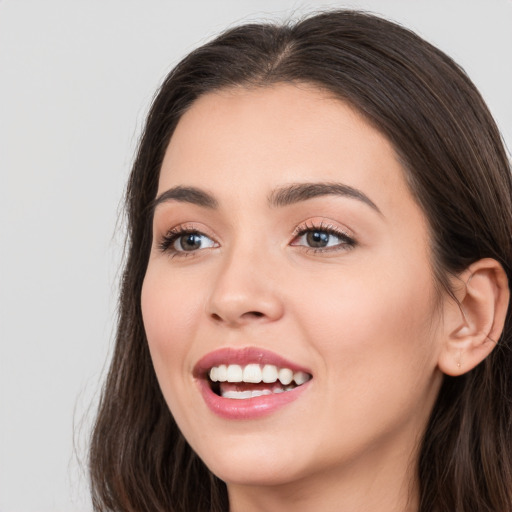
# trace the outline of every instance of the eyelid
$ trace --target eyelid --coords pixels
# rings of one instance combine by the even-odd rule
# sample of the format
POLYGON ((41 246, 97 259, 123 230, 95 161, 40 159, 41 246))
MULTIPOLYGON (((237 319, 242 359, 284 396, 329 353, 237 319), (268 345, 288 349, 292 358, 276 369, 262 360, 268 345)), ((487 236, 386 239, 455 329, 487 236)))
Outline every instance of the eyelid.
POLYGON ((328 218, 322 217, 313 217, 302 222, 295 227, 292 236, 295 237, 302 234, 306 231, 315 230, 331 232, 338 234, 351 239, 355 239, 355 235, 353 231, 347 227, 340 225, 340 223, 328 218))

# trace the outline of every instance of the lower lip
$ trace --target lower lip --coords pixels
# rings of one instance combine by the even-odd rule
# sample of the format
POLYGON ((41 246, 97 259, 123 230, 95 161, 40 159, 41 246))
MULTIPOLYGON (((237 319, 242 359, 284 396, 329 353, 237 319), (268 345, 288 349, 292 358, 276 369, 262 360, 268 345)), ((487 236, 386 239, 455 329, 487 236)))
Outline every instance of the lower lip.
POLYGON ((197 379, 204 401, 212 412, 221 417, 228 419, 238 419, 243 420, 254 419, 269 415, 300 397, 307 388, 310 382, 308 382, 289 391, 245 399, 235 399, 223 398, 212 391, 208 382, 204 379, 197 379))

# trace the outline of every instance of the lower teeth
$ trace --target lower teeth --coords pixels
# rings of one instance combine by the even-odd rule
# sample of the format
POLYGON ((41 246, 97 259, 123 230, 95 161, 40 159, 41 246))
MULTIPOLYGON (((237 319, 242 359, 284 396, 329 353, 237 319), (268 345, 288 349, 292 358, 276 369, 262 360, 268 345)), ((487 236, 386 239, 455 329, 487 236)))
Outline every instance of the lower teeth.
POLYGON ((282 393, 283 392, 290 391, 296 387, 289 386, 285 388, 277 388, 272 391, 268 389, 262 390, 254 390, 238 391, 232 390, 221 392, 220 394, 223 398, 236 399, 247 399, 266 395, 282 393))

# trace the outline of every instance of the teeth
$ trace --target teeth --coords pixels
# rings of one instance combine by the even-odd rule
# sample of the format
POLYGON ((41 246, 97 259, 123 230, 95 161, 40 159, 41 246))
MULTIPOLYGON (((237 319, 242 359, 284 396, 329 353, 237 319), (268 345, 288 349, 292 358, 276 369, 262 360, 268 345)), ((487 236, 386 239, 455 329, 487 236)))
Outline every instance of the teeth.
POLYGON ((272 365, 266 365, 263 367, 262 374, 262 381, 265 383, 272 383, 277 381, 278 377, 278 370, 276 366, 272 365))
POLYGON ((295 373, 294 372, 293 379, 294 381, 297 385, 301 385, 308 381, 310 377, 307 373, 300 371, 295 373))
POLYGON ((240 365, 229 365, 227 368, 227 382, 242 382, 243 377, 243 373, 242 368, 240 365))
POLYGON ((265 390, 255 390, 251 391, 252 395, 252 397, 256 397, 265 395, 269 395, 273 392, 267 389, 263 389, 265 390))
POLYGON ((215 366, 210 369, 209 375, 211 382, 225 382, 236 383, 240 382, 253 383, 274 383, 278 381, 284 386, 287 386, 293 382, 299 386, 310 380, 311 376, 305 372, 299 371, 294 373, 290 368, 279 368, 274 365, 267 364, 262 367, 258 364, 250 364, 243 366, 235 364, 230 365, 223 365, 215 366))
POLYGON ((250 391, 227 391, 221 395, 225 398, 238 399, 247 399, 252 397, 252 392, 250 391))
POLYGON ((260 383, 262 379, 262 370, 258 364, 248 364, 243 370, 243 382, 250 383, 260 383))
POLYGON ((266 395, 272 394, 271 390, 254 390, 252 391, 227 391, 222 393, 222 398, 241 399, 246 399, 266 395))
POLYGON ((291 383, 293 379, 293 371, 287 368, 283 368, 279 370, 279 379, 282 384, 286 386, 287 385, 291 383))
POLYGON ((217 367, 217 378, 219 382, 225 382, 227 379, 227 366, 225 365, 219 365, 221 366, 217 367))

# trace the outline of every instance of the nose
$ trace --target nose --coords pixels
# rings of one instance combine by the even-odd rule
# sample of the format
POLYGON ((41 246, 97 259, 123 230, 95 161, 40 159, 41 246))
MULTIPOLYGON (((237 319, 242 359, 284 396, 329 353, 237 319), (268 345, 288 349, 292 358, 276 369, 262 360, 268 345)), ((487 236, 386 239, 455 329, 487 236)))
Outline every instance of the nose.
POLYGON ((263 323, 275 321, 281 318, 284 313, 284 305, 279 292, 275 265, 262 255, 254 252, 244 251, 246 253, 234 252, 221 264, 209 298, 207 307, 210 318, 216 323, 234 327, 255 323, 263 323))

